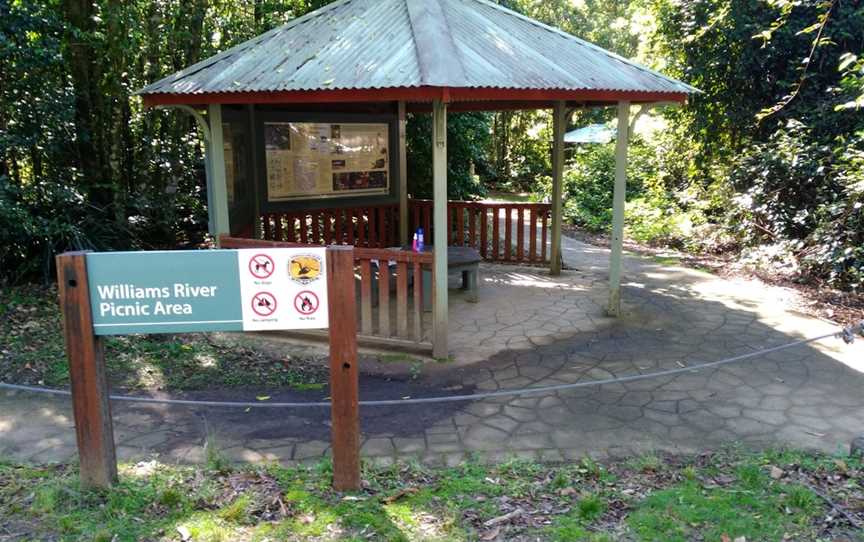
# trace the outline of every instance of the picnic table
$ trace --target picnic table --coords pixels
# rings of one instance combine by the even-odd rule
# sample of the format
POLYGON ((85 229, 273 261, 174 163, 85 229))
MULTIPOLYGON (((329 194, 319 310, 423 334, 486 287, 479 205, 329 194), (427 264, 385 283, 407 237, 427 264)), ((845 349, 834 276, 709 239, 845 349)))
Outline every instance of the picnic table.
MULTIPOLYGON (((461 289, 466 291, 466 301, 473 303, 478 302, 479 264, 482 259, 479 252, 475 249, 468 247, 448 247, 448 272, 460 272, 462 280, 461 289)), ((422 278, 423 306, 426 311, 432 311, 432 271, 430 267, 424 266, 422 270, 422 278)), ((409 246, 404 247, 394 247, 389 249, 395 251, 414 250, 409 246)), ((424 252, 434 252, 434 245, 425 245, 424 252)), ((373 290, 377 288, 377 279, 373 284, 373 290)), ((377 292, 373 292, 373 299, 377 299, 377 292)), ((393 268, 392 264, 388 268, 393 268)))
MULTIPOLYGON (((455 247, 449 246, 447 250, 448 258, 448 272, 461 272, 462 278, 461 290, 466 291, 466 301, 473 303, 478 302, 479 264, 482 259, 478 250, 470 247, 455 247)), ((432 270, 424 268, 422 280, 424 310, 431 310, 432 276, 432 270)), ((434 245, 425 245, 424 252, 434 252, 434 245)), ((411 247, 407 247, 403 250, 411 250, 411 247)))

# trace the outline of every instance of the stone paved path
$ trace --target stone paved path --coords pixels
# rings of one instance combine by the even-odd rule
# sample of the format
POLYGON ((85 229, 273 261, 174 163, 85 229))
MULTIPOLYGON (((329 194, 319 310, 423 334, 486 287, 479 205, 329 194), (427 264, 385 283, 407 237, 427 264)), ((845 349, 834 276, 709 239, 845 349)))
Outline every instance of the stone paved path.
MULTIPOLYGON (((549 460, 630 455, 649 451, 694 452, 733 442, 751 446, 788 445, 832 452, 847 447, 853 436, 864 433, 864 339, 849 347, 835 339, 770 355, 758 360, 680 376, 542 395, 450 404, 363 410, 364 456, 382 463, 412 456, 431 463, 455 463, 473 452, 488 460, 517 456, 549 460)), ((451 310, 452 333, 459 357, 454 365, 438 368, 427 395, 525 387, 606 378, 711 361, 832 331, 833 325, 787 311, 788 291, 743 280, 728 280, 639 257, 625 258, 625 315, 618 321, 604 317, 608 251, 565 238, 564 257, 570 270, 554 280, 539 269, 483 265, 480 307, 456 303, 451 310)), ((305 411, 253 411, 114 404, 115 433, 122 461, 158 455, 165 461, 201 462, 207 434, 228 457, 242 461, 314 461, 328 453, 326 416, 305 411)), ((39 462, 68 460, 75 457, 74 433, 68 400, 0 391, 0 457, 39 462)))

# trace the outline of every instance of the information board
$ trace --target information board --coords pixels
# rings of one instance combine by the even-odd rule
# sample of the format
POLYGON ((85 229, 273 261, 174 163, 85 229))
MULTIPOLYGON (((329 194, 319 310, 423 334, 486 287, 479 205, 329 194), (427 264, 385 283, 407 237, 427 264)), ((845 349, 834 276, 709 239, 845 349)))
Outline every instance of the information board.
POLYGON ((387 123, 344 123, 338 124, 279 122, 266 122, 264 128, 268 201, 279 201, 325 195, 334 196, 347 196, 369 194, 385 194, 389 192, 389 128, 387 123))
POLYGON ((327 291, 324 248, 306 248, 88 253, 86 259, 94 331, 95 335, 119 335, 139 333, 174 333, 208 331, 235 331, 321 329, 328 327, 327 291))

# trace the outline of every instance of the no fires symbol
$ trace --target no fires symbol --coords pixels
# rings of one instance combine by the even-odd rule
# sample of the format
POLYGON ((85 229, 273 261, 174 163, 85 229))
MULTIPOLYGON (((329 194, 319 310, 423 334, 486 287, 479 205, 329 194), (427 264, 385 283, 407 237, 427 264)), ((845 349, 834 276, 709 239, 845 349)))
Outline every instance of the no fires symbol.
POLYGON ((307 316, 315 313, 319 306, 319 299, 315 293, 310 291, 302 291, 295 296, 294 303, 295 308, 301 315, 305 315, 307 316))

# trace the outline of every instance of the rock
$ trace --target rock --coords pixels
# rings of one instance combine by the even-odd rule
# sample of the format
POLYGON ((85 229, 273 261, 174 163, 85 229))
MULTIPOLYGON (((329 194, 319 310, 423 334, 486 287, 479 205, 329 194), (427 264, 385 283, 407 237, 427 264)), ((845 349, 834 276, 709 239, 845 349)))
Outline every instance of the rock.
POLYGON ((864 457, 864 434, 852 440, 850 448, 850 455, 855 456, 859 456, 864 457))
POLYGON ((778 479, 782 478, 785 473, 783 470, 778 467, 774 466, 772 466, 770 470, 770 474, 771 478, 775 480, 780 480, 778 479))

